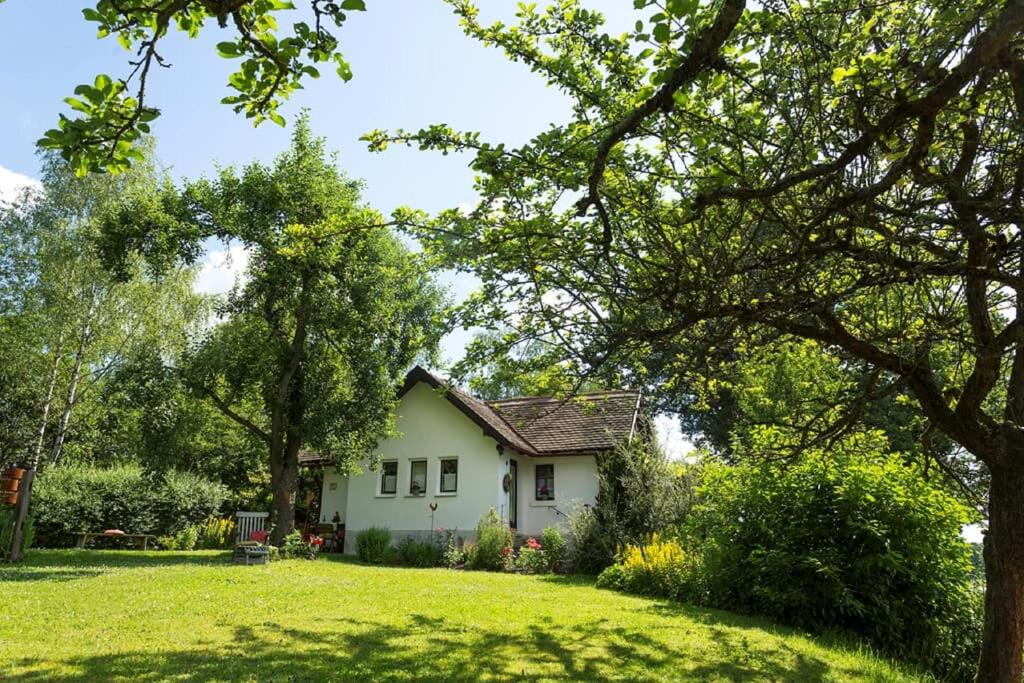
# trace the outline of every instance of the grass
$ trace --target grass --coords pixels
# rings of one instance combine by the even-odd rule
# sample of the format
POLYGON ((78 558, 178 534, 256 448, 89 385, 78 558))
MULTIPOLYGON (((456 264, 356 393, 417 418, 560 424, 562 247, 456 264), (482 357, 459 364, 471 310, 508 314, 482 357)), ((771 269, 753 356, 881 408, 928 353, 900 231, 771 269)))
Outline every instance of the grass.
POLYGON ((755 619, 597 590, 590 579, 578 577, 535 577, 425 569, 379 568, 339 559, 297 560, 250 567, 232 565, 224 552, 35 551, 22 565, 0 568, 0 681, 131 681, 510 680, 863 681, 917 680, 912 673, 856 649, 824 643, 755 619))

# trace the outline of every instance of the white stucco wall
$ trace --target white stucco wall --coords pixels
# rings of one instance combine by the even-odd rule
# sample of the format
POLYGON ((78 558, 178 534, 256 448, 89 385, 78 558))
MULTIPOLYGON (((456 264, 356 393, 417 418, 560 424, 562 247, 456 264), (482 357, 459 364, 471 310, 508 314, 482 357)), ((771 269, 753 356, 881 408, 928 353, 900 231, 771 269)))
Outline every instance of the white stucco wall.
MULTIPOLYGON (((392 497, 380 497, 378 473, 365 468, 361 474, 348 476, 345 519, 347 540, 345 550, 354 552, 354 540, 359 531, 371 526, 388 527, 396 539, 431 531, 430 503, 437 503, 433 526, 471 532, 480 518, 491 507, 500 508, 501 477, 504 473, 495 440, 484 435, 481 429, 441 395, 422 382, 407 392, 400 402, 396 417, 396 428, 402 436, 381 442, 376 452, 382 460, 398 460, 397 493, 392 497), (456 456, 459 460, 457 492, 453 495, 439 493, 440 459, 456 456), (410 496, 410 460, 427 459, 427 486, 425 495, 410 496)), ((329 522, 334 510, 326 503, 322 512, 329 522)), ((332 479, 325 476, 325 495, 329 483, 332 479)), ((368 468, 368 461, 361 464, 368 468)))
POLYGON ((587 504, 594 506, 598 492, 598 484, 596 460, 592 454, 554 457, 518 457, 520 505, 518 533, 525 535, 537 535, 547 526, 565 527, 566 517, 557 513, 555 509, 569 515, 576 505, 587 504), (537 501, 535 494, 535 467, 539 464, 554 464, 555 501, 537 501))
POLYGON ((496 440, 483 434, 479 426, 428 385, 420 383, 407 392, 398 405, 396 427, 401 436, 381 443, 375 452, 383 460, 396 460, 398 464, 397 492, 394 496, 381 496, 378 471, 368 469, 369 460, 362 463, 363 473, 345 476, 334 470, 325 471, 321 514, 323 522, 330 523, 336 510, 346 527, 346 552, 355 552, 355 536, 370 525, 390 528, 395 542, 409 535, 420 536, 431 531, 430 503, 437 503, 433 526, 459 530, 460 536, 471 537, 481 516, 493 506, 507 522, 509 514, 509 495, 503 491, 503 476, 508 473, 511 458, 518 462, 518 515, 517 534, 537 536, 546 526, 565 526, 565 517, 555 512, 555 508, 568 515, 577 504, 594 504, 598 493, 597 469, 594 455, 531 457, 506 448, 499 454, 496 440), (555 464, 555 501, 535 501, 535 469, 536 464, 555 464), (449 457, 459 458, 458 490, 454 495, 440 494, 439 489, 440 460, 449 457), (427 459, 427 489, 425 495, 415 496, 409 493, 411 460, 427 459))
POLYGON ((338 513, 341 523, 346 523, 347 513, 347 495, 349 478, 341 474, 335 469, 331 468, 324 472, 321 505, 321 523, 332 523, 335 513, 338 513))

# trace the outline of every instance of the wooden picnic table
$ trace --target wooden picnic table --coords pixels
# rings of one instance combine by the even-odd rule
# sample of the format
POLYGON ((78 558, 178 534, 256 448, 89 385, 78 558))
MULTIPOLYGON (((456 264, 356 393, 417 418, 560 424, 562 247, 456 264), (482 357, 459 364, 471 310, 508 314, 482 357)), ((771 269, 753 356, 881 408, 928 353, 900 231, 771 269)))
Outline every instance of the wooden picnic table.
POLYGON ((146 534, 113 534, 105 532, 77 532, 76 548, 84 548, 88 540, 99 537, 122 538, 134 539, 138 544, 140 550, 146 550, 148 546, 149 540, 155 538, 155 536, 146 534))

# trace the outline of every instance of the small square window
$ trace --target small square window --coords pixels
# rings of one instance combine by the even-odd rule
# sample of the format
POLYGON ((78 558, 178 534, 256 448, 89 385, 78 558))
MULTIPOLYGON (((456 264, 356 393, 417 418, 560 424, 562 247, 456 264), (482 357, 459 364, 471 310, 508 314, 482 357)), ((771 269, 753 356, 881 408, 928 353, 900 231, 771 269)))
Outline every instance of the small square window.
POLYGON ((554 464, 539 464, 535 466, 535 477, 536 481, 535 496, 536 500, 541 501, 552 501, 555 497, 554 464))
POLYGON ((380 490, 380 495, 395 495, 397 490, 397 483, 398 465, 397 461, 386 461, 381 463, 380 490))
POLYGON ((410 478, 409 491, 410 495, 423 495, 426 493, 427 471, 427 460, 414 460, 410 462, 410 478))
POLYGON ((440 462, 440 485, 439 489, 441 493, 453 493, 457 491, 458 468, 458 459, 442 459, 440 462))

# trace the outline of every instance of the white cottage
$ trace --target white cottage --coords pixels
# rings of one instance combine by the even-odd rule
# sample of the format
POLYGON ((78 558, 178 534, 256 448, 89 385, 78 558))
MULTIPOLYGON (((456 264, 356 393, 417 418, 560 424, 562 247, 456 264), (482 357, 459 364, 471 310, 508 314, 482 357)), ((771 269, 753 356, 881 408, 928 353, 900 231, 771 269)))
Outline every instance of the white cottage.
POLYGON ((631 438, 639 426, 640 394, 634 391, 618 391, 584 394, 569 400, 545 398, 520 398, 485 402, 449 385, 419 366, 409 372, 400 391, 395 425, 400 436, 381 442, 373 455, 362 463, 362 474, 344 475, 331 468, 324 471, 320 521, 326 524, 338 519, 346 528, 345 552, 353 552, 358 532, 374 525, 389 528, 395 542, 409 536, 422 538, 434 528, 457 529, 460 536, 470 539, 480 517, 493 507, 518 535, 536 535, 546 526, 562 524, 575 504, 595 504, 598 488, 596 458, 622 440, 631 438))

